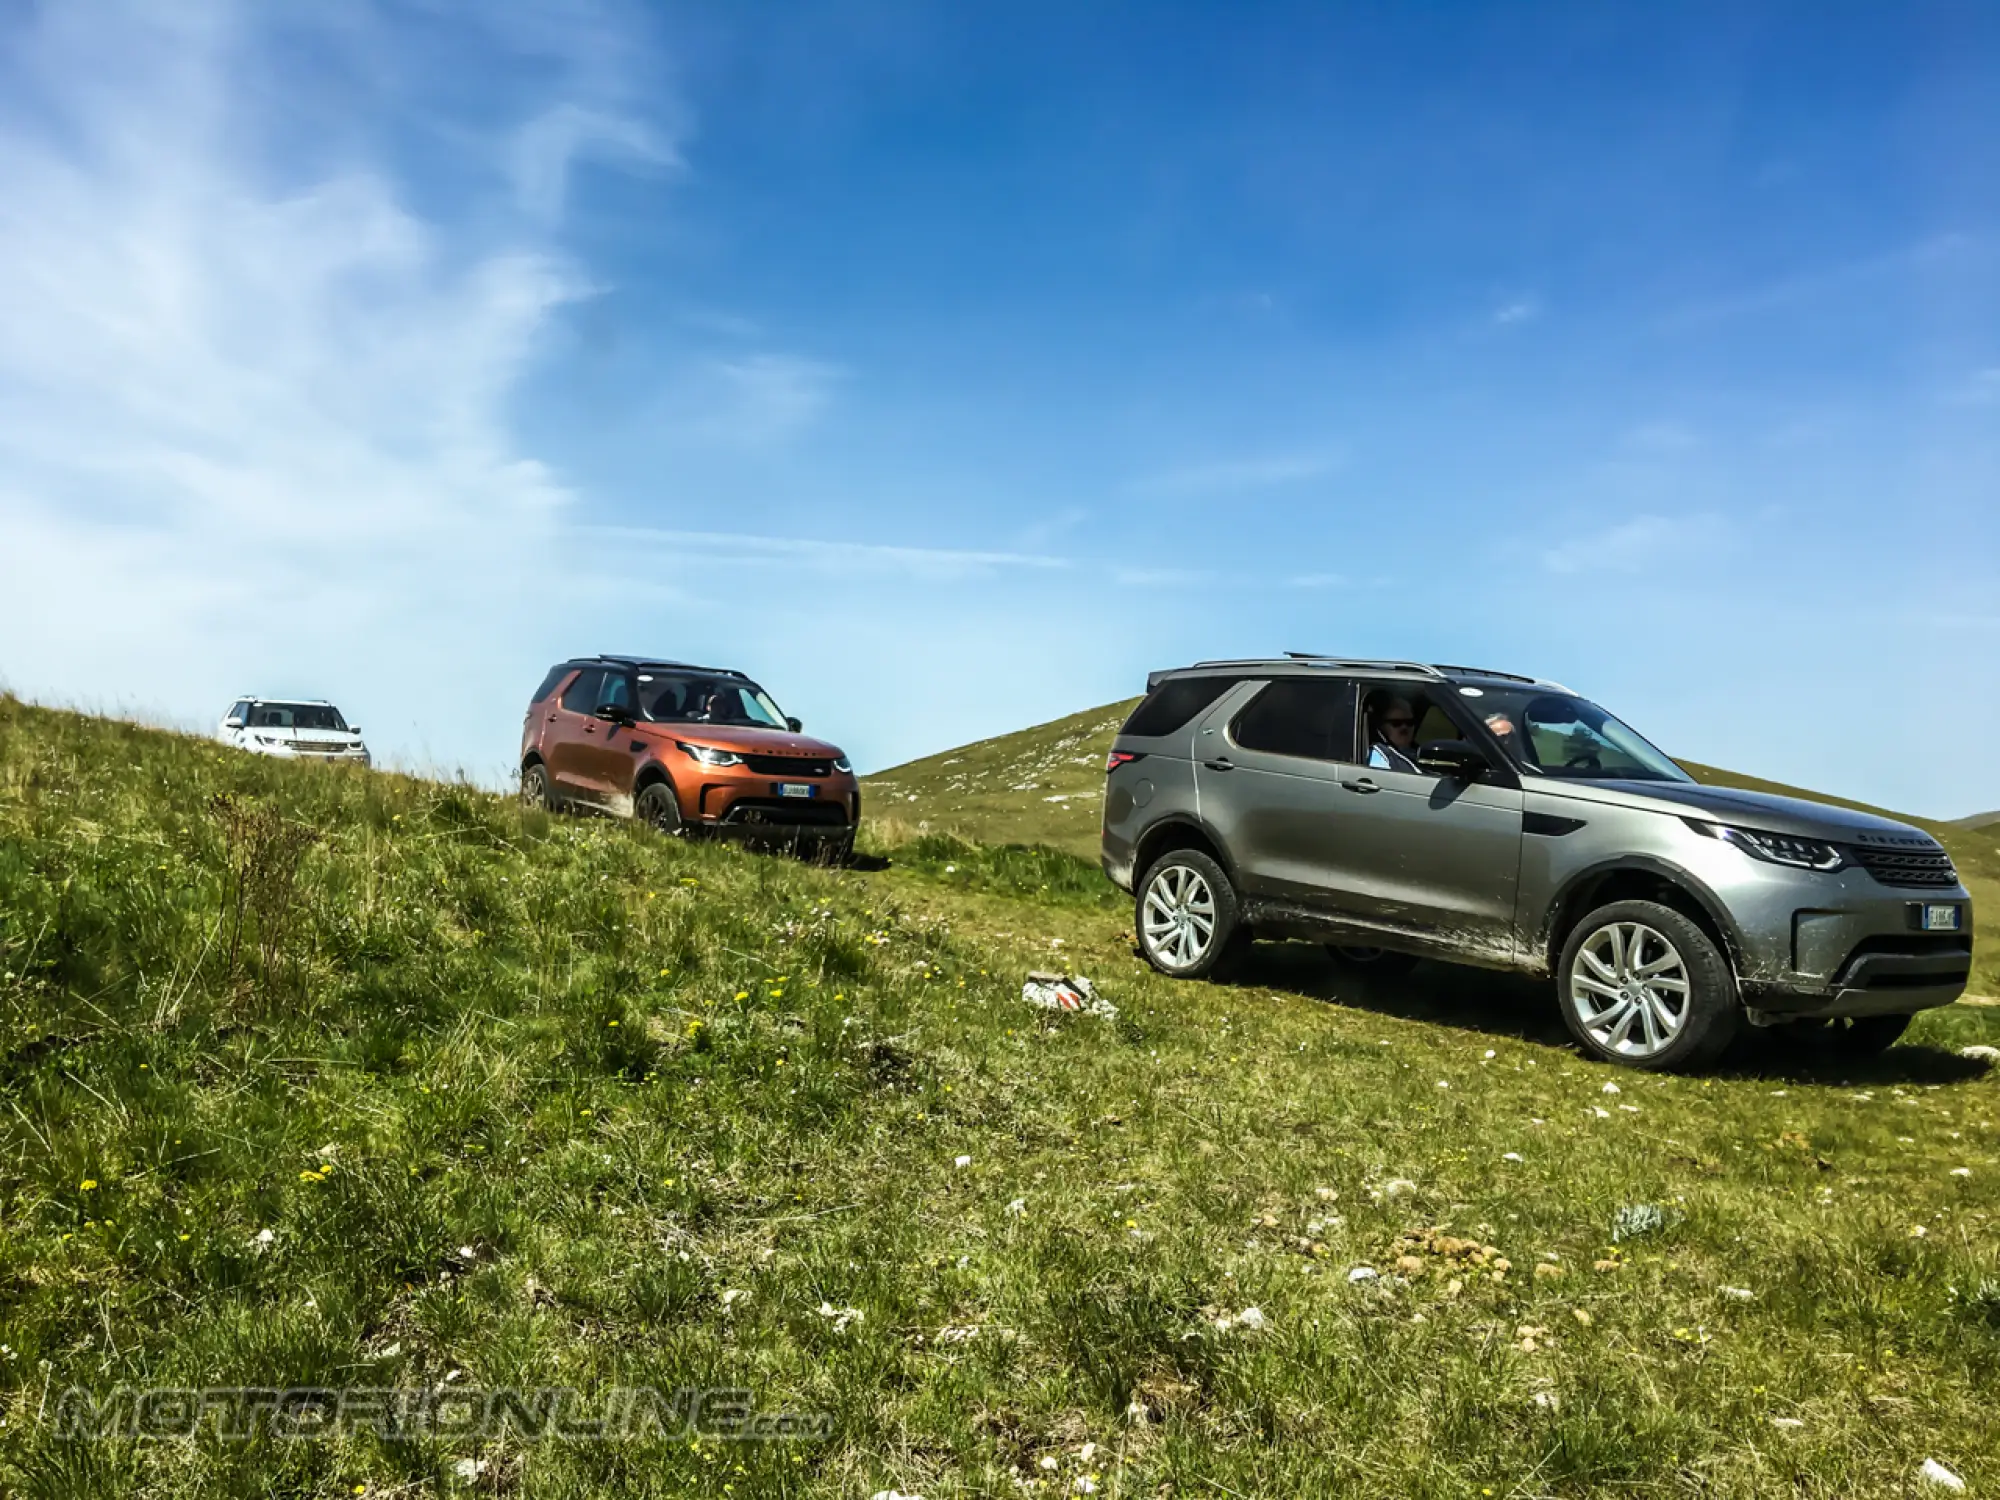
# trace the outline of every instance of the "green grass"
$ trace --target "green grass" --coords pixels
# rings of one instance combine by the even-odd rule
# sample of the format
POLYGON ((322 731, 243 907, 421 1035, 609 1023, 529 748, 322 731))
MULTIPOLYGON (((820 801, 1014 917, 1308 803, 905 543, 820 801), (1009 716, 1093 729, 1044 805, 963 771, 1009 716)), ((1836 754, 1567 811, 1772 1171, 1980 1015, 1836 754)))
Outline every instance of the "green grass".
POLYGON ((9 1495, 863 1495, 1060 1495, 1090 1475, 1103 1495, 1904 1495, 1933 1456, 1983 1491, 2000 1482, 1997 1078, 1955 1049, 2000 1038, 2000 1011, 1926 1016, 1903 1047, 1848 1076, 1794 1058, 1704 1079, 1642 1077, 1578 1060, 1538 986, 1441 968, 1379 993, 1341 976, 1303 946, 1262 949, 1240 985, 1168 984, 1132 957, 1123 905, 1102 905, 1051 856, 891 843, 885 868, 842 872, 597 821, 552 819, 463 787, 244 757, 207 743, 0 701, 0 1492, 9 1495), (325 1441, 62 1442, 35 1419, 46 1392, 120 1385, 438 1385, 743 1385, 761 1408, 831 1413, 831 1437, 796 1443, 325 1441), (222 793, 315 835, 236 944, 222 793), (1020 975, 1056 963, 1092 976, 1119 1020, 1055 1020, 1020 1003, 1020 975), (1610 1250, 1621 1208, 1660 1206, 1662 1227, 1610 1250), (1494 1248, 1482 1265, 1438 1254, 1434 1230, 1494 1248), (452 1467, 475 1456, 491 1465, 473 1488, 452 1467))
MULTIPOLYGON (((867 782, 873 804, 900 834, 933 832, 990 845, 1014 845, 1064 851, 1095 865, 1102 808, 1103 762, 1119 727, 1139 700, 1129 700, 936 755, 882 773, 867 782)), ((1988 997, 2000 996, 2000 822, 1971 826, 1922 819, 1686 761, 1688 771, 1705 783, 1818 800, 1890 816, 1928 831, 1949 849, 1974 898, 1976 929, 1972 992, 1988 997)))

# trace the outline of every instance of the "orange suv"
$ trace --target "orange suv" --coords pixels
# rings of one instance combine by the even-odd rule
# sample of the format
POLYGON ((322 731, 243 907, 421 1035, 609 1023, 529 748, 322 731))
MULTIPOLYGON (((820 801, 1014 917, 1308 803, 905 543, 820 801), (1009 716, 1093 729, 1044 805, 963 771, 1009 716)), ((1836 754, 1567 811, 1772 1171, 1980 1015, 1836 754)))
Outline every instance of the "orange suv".
POLYGON ((617 815, 638 817, 669 833, 704 832, 809 844, 842 859, 851 850, 861 802, 857 777, 839 747, 802 735, 800 720, 785 717, 765 691, 740 671, 644 658, 608 655, 573 659, 550 669, 527 709, 520 758, 522 800, 549 808, 580 804, 617 815))

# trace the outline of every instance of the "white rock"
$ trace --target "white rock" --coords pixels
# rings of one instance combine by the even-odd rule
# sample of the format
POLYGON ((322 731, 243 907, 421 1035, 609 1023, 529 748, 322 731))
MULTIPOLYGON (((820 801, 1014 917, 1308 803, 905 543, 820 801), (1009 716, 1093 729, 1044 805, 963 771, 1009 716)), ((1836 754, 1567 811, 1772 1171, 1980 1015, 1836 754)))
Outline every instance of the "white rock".
POLYGON ((1723 1296, 1733 1300, 1746 1301, 1753 1300, 1755 1295, 1753 1291, 1745 1288, 1724 1286, 1720 1289, 1723 1296))
POLYGON ((1601 1092, 1608 1095, 1616 1095, 1622 1092, 1620 1088, 1615 1082, 1607 1081, 1602 1087, 1601 1092))
POLYGON ((1025 1215, 1027 1208, 1027 1202, 1025 1197, 1017 1197, 1009 1202, 1005 1208, 1005 1212, 1011 1216, 1020 1217, 1025 1215))
POLYGON ((925 1500, 921 1494, 911 1493, 907 1494, 894 1489, 885 1489, 874 1493, 870 1500, 925 1500))
POLYGON ((1501 1159, 1505 1161, 1517 1163, 1524 1162, 1524 1158, 1520 1153, 1510 1151, 1503 1154, 1501 1159))
POLYGON ((969 1167, 972 1163, 972 1157, 969 1155, 960 1155, 955 1158, 954 1166, 961 1169, 969 1167))
POLYGON ((1951 1491, 1965 1491, 1966 1482, 1957 1474, 1933 1458, 1927 1458, 1918 1471, 1918 1477, 1932 1484, 1951 1491))
POLYGON ((453 1466, 453 1472, 460 1480, 469 1483, 477 1480, 488 1468, 488 1461, 469 1457, 457 1461, 453 1466))
POLYGON ((1347 1278, 1350 1283, 1359 1283, 1371 1281, 1378 1278, 1378 1273, 1374 1268, 1364 1265, 1353 1267, 1349 1272, 1347 1278))
POLYGON ((1801 1419, 1790 1417, 1774 1417, 1770 1419, 1772 1425, 1781 1429, 1790 1430, 1802 1428, 1805 1424, 1801 1419))
POLYGON ((1984 1044, 1974 1044, 1963 1047, 1960 1051, 1961 1056, 1968 1059, 2000 1063, 2000 1048, 1984 1044))
POLYGON ((1961 1177, 1968 1178, 1973 1174, 1969 1168, 1962 1167, 1960 1168, 1952 1169, 1949 1175, 1956 1177, 1961 1177))
POLYGON ((1392 1199, 1412 1195, 1416 1190, 1416 1184, 1408 1179, 1396 1178, 1384 1184, 1381 1191, 1384 1197, 1392 1199))

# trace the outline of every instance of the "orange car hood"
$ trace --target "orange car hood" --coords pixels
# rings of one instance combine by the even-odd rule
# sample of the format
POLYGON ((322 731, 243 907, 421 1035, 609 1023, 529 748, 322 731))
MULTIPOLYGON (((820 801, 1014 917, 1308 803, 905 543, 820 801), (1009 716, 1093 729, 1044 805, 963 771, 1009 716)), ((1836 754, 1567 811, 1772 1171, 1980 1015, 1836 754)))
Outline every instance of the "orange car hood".
POLYGON ((750 726, 714 725, 698 722, 680 723, 648 723, 638 726, 651 735, 742 753, 789 756, 836 758, 842 753, 838 747, 826 741, 788 731, 750 726))

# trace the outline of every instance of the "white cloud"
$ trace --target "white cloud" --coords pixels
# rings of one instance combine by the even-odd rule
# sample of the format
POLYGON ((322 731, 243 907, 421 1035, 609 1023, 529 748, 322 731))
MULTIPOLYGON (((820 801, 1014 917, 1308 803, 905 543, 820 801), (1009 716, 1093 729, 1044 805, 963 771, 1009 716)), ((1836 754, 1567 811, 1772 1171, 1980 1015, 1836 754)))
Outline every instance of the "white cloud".
POLYGON ((1683 516, 1644 514, 1564 542, 1541 553, 1546 569, 1564 575, 1601 573, 1634 574, 1665 563, 1718 552, 1729 545, 1733 532, 1721 517, 1702 513, 1683 516))
POLYGON ((1326 476, 1339 468, 1340 458, 1326 452, 1270 455, 1189 465, 1157 472, 1132 481, 1127 487, 1133 493, 1173 497, 1232 492, 1292 485, 1326 476))
POLYGON ((1005 569, 1062 570, 1072 566, 1070 559, 1030 553, 940 548, 797 537, 676 530, 626 526, 592 525, 575 528, 577 536, 603 538, 628 547, 656 548, 674 557, 692 572, 722 566, 791 567, 852 578, 885 573, 942 580, 1005 569))
POLYGON ((565 102, 543 112, 520 128, 510 151, 510 165, 520 205, 535 218, 549 223, 558 220, 564 210, 570 172, 577 161, 589 157, 657 167, 678 167, 683 164, 675 146, 642 121, 628 115, 594 110, 565 102))
POLYGON ((1505 301, 1492 312, 1491 320, 1495 325, 1504 327, 1524 324, 1538 319, 1543 313, 1543 305, 1539 299, 1533 296, 1520 296, 1505 301))
MULTIPOLYGON (((513 442, 503 408, 558 305, 585 292, 581 276, 526 222, 468 245, 425 217, 384 164, 369 158, 290 178, 258 154, 274 94, 257 6, 67 4, 4 23, 0 40, 25 91, 0 116, 0 593, 26 629, 9 633, 0 669, 23 692, 116 699, 172 718, 239 690, 351 692, 367 669, 377 730, 436 711, 436 676, 397 669, 412 650, 463 663, 480 643, 513 634, 547 567, 544 550, 571 498, 562 483, 513 442)), ((373 44, 366 28, 321 36, 327 48, 373 44)), ((476 51, 481 11, 460 17, 465 48, 476 51)), ((453 666, 455 700, 482 668, 453 666)))

